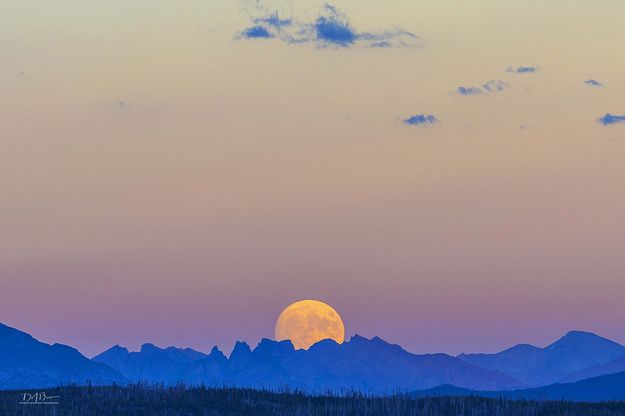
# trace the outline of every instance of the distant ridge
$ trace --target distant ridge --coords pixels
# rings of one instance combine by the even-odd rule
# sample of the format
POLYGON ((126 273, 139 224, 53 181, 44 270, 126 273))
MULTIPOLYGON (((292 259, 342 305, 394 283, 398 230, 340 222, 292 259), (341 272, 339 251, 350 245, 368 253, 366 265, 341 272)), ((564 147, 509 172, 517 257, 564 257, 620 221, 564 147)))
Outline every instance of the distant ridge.
POLYGON ((572 374, 594 366, 599 366, 625 356, 625 347, 617 343, 589 332, 577 331, 571 331, 548 347, 541 348, 526 344, 521 344, 495 354, 462 354, 457 357, 463 360, 488 369, 500 371, 529 386, 540 386, 560 382, 572 374))
POLYGON ((488 391, 479 391, 464 389, 449 385, 441 386, 431 389, 414 392, 412 396, 419 397, 448 396, 474 396, 494 398, 538 400, 550 400, 557 401, 561 400, 579 402, 625 401, 625 372, 600 376, 572 383, 556 384, 538 388, 496 392, 488 391))

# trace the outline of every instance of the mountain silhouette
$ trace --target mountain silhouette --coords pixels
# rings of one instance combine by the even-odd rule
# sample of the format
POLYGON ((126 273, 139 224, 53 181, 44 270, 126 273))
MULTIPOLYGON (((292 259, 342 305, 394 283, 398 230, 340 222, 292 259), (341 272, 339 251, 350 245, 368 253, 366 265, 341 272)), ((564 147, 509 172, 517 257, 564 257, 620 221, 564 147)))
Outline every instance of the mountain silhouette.
POLYGON ((592 333, 579 331, 570 331, 563 337, 545 348, 541 348, 526 344, 521 344, 495 354, 460 354, 458 358, 487 369, 500 371, 529 386, 542 386, 559 382, 574 374, 590 367, 600 366, 625 356, 625 347, 619 344, 592 333))
POLYGON ((57 386, 70 383, 85 384, 89 382, 94 385, 105 385, 115 383, 125 383, 127 379, 106 365, 94 362, 85 357, 72 347, 60 344, 51 345, 38 341, 28 334, 0 323, 0 389, 16 389, 34 387, 39 388, 57 386))
POLYGON ((308 350, 295 350, 290 341, 274 341, 264 338, 253 350, 245 343, 237 342, 229 358, 216 348, 207 356, 196 356, 191 360, 172 360, 168 352, 172 348, 162 349, 151 346, 148 350, 144 346, 138 353, 131 353, 120 347, 115 347, 95 357, 94 361, 105 363, 131 380, 156 381, 170 383, 183 382, 192 384, 217 385, 279 389, 285 387, 315 392, 336 391, 352 389, 373 393, 390 393, 432 387, 447 383, 469 388, 491 390, 521 387, 520 383, 508 376, 497 371, 488 370, 445 354, 414 355, 377 337, 370 340, 357 335, 341 345, 331 340, 324 340, 315 344, 308 350))
POLYGON ((592 333, 572 331, 544 349, 523 343, 496 354, 465 354, 455 357, 445 354, 413 354, 378 337, 368 339, 358 335, 341 344, 328 339, 316 343, 307 350, 296 350, 291 342, 262 339, 254 349, 244 342, 237 341, 229 357, 215 346, 208 355, 194 350, 173 347, 161 348, 149 343, 143 344, 137 353, 117 345, 89 360, 72 347, 59 344, 50 345, 40 342, 22 331, 0 324, 0 389, 43 388, 70 383, 99 385, 124 384, 130 381, 151 383, 246 387, 279 390, 286 388, 315 393, 358 391, 374 394, 387 394, 410 391, 429 391, 433 394, 472 392, 506 394, 509 398, 520 392, 551 397, 558 392, 579 391, 581 385, 593 392, 606 387, 608 392, 619 393, 618 386, 607 388, 606 383, 620 380, 625 363, 625 347, 592 333), (557 382, 579 381, 572 384, 553 384, 557 382), (540 389, 526 389, 526 387, 548 386, 540 389))
POLYGON ((494 398, 561 401, 560 400, 579 402, 625 401, 625 372, 621 372, 587 379, 572 383, 559 383, 537 388, 515 390, 511 391, 478 391, 445 385, 430 389, 417 391, 411 394, 415 397, 456 396, 476 396, 494 398))

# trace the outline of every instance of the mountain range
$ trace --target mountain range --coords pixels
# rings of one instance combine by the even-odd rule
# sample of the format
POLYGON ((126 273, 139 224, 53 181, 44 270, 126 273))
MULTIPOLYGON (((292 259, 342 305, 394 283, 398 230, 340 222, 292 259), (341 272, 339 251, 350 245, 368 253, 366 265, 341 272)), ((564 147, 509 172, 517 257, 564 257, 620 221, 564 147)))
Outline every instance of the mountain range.
POLYGON ((254 349, 244 342, 237 342, 228 357, 215 346, 208 354, 190 349, 171 347, 161 348, 146 342, 137 353, 120 346, 115 346, 89 360, 72 347, 59 344, 48 345, 19 330, 0 324, 0 389, 42 388, 68 383, 101 385, 139 382, 217 386, 231 386, 276 389, 296 389, 314 393, 336 392, 356 390, 372 394, 387 394, 410 391, 440 394, 444 392, 460 394, 533 394, 538 397, 552 397, 550 392, 572 391, 571 395, 580 395, 587 382, 605 387, 605 383, 619 382, 624 386, 618 374, 604 380, 606 374, 625 372, 625 347, 589 332, 572 331, 545 348, 522 344, 495 354, 462 354, 456 357, 445 354, 413 354, 378 337, 370 339, 355 335, 341 345, 329 339, 321 341, 306 350, 296 350, 290 341, 274 341, 264 338, 254 349), (579 381, 573 384, 550 384, 579 381))
POLYGON ((285 387, 315 392, 335 391, 353 389, 376 393, 387 393, 432 387, 445 384, 490 390, 521 387, 521 384, 501 372, 486 369, 445 354, 414 355, 375 336, 372 340, 356 335, 340 345, 331 340, 324 340, 314 345, 308 350, 295 350, 290 341, 274 341, 264 338, 253 351, 246 343, 237 342, 229 359, 215 347, 208 355, 190 355, 189 351, 172 348, 162 349, 145 343, 137 353, 129 352, 124 348, 116 346, 93 358, 96 362, 106 364, 132 381, 164 382, 169 383, 183 382, 193 384, 242 386, 274 389, 285 387))

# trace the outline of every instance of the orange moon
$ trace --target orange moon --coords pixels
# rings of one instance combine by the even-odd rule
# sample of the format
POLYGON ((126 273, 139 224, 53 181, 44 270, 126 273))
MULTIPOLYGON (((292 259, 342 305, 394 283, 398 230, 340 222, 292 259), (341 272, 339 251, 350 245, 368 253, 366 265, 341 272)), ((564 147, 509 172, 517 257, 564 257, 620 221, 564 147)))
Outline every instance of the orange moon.
POLYGON ((307 349, 315 343, 325 339, 331 339, 341 344, 344 340, 345 331, 343 322, 339 314, 330 306, 322 302, 315 300, 301 300, 290 305, 282 311, 277 320, 275 327, 275 339, 279 341, 284 340, 290 340, 296 349, 307 349))

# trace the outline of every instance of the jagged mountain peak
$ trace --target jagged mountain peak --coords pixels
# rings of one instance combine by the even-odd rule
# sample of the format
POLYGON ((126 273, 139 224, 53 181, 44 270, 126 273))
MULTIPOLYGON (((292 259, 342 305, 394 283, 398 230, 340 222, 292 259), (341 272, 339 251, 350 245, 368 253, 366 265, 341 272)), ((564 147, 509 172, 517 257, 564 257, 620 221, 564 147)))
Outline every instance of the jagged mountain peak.
POLYGON ((223 352, 216 346, 213 346, 210 353, 209 353, 208 357, 215 358, 222 358, 227 360, 227 358, 223 352))
POLYGON ((358 334, 355 334, 350 338, 349 343, 360 343, 369 342, 370 340, 358 334))
POLYGON ((129 353, 129 350, 125 347, 118 344, 117 344, 110 348, 110 350, 115 350, 127 353, 129 353))
POLYGON ((255 353, 280 352, 285 352, 294 351, 295 349, 291 340, 283 340, 279 341, 273 340, 266 338, 262 338, 261 340, 253 351, 255 353))
POLYGON ((140 348, 140 352, 144 353, 151 352, 159 351, 162 349, 151 343, 143 343, 140 348))
POLYGON ((122 346, 118 344, 116 344, 98 355, 101 355, 106 354, 118 356, 125 356, 130 354, 130 352, 127 348, 122 346))
POLYGON ((230 355, 230 359, 237 359, 242 357, 247 356, 252 352, 251 348, 247 342, 241 341, 236 341, 232 351, 230 355))

